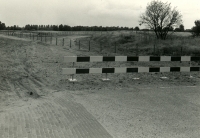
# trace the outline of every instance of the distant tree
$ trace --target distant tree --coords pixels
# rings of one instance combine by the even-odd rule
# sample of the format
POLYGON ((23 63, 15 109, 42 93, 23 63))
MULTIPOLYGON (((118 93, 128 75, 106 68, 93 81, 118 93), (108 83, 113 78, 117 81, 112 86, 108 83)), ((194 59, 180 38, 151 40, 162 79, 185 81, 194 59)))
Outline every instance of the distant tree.
POLYGON ((61 25, 63 24, 59 25, 59 31, 63 31, 63 25, 61 25))
POLYGON ((140 30, 138 26, 137 25, 134 29, 134 30, 139 31, 140 30))
POLYGON ((172 27, 173 26, 169 27, 169 31, 173 31, 175 29, 172 27))
POLYGON ((179 28, 182 33, 185 29, 184 30, 184 25, 182 23, 179 27, 179 28))
POLYGON ((191 32, 193 30, 189 29, 185 29, 186 32, 191 32))
POLYGON ((53 25, 53 29, 54 31, 58 31, 59 29, 57 25, 53 25))
POLYGON ((29 24, 25 26, 25 30, 30 30, 31 28, 31 26, 29 24))
POLYGON ((196 26, 192 27, 191 31, 194 37, 195 36, 200 36, 200 20, 196 20, 194 23, 196 24, 194 25, 196 26))
POLYGON ((149 31, 149 29, 141 29, 141 31, 149 31))
MULTIPOLYGON (((135 30, 132 28, 134 27, 130 28, 130 30, 135 30)), ((117 30, 117 29, 116 28, 116 30, 117 30)))
POLYGON ((166 39, 166 38, 171 27, 174 27, 180 25, 182 22, 182 16, 179 11, 174 8, 172 10, 171 5, 171 3, 165 3, 161 1, 153 0, 147 5, 145 13, 141 14, 140 19, 139 21, 140 25, 145 24, 150 30, 154 30, 155 33, 157 37, 157 39, 166 39))
POLYGON ((6 26, 4 22, 3 24, 0 20, 0 30, 5 30, 6 28, 6 26))
POLYGON ((64 31, 70 31, 71 29, 71 27, 67 25, 64 25, 63 28, 64 31))
POLYGON ((181 32, 181 29, 179 28, 175 28, 175 30, 173 31, 177 32, 181 32))

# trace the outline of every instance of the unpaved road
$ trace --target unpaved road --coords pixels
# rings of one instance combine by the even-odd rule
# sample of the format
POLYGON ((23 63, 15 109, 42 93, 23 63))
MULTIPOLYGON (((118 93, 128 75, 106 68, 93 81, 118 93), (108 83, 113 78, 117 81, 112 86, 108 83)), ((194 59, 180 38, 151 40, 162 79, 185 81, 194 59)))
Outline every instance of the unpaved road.
POLYGON ((78 91, 72 92, 77 102, 81 103, 88 111, 94 115, 101 124, 116 138, 131 138, 135 137, 138 138, 142 137, 149 138, 198 138, 200 135, 200 87, 183 86, 165 87, 156 87, 158 86, 144 87, 140 86, 134 87, 130 88, 114 89, 105 89, 97 91, 94 90, 90 91, 78 91))

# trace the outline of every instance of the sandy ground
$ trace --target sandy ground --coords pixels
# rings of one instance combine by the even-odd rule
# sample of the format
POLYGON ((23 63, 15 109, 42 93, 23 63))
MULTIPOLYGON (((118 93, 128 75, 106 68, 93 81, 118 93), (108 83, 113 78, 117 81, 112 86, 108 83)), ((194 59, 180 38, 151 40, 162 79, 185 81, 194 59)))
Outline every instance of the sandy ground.
POLYGON ((71 92, 74 96, 77 102, 79 102, 85 106, 88 111, 92 113, 105 128, 116 138, 130 138, 134 137, 141 138, 139 137, 152 138, 167 138, 171 137, 176 138, 197 138, 200 134, 199 127, 200 100, 199 87, 186 87, 182 86, 169 88, 169 87, 162 88, 153 86, 152 87, 148 87, 136 86, 138 87, 126 88, 121 89, 117 88, 113 90, 109 89, 86 91, 77 91, 71 92))
MULTIPOLYGON (((0 72, 0 103, 1 109, 5 109, 21 103, 25 103, 36 98, 50 96, 55 92, 63 91, 67 93, 77 102, 82 104, 107 130, 112 136, 117 138, 146 137, 159 137, 195 138, 200 135, 199 128, 200 124, 199 117, 200 110, 199 79, 199 73, 167 73, 163 74, 157 73, 129 74, 109 74, 110 82, 102 82, 101 78, 105 78, 105 74, 75 75, 78 82, 74 84, 67 81, 70 76, 61 75, 62 68, 67 67, 72 67, 72 63, 63 63, 63 57, 73 55, 107 55, 110 51, 97 52, 97 50, 89 51, 86 49, 79 50, 75 40, 84 36, 65 36, 65 46, 55 45, 55 39, 52 44, 21 38, 0 35, 0 72), (169 79, 160 79, 161 76, 167 76, 169 79), (72 41, 72 48, 69 48, 70 38, 72 41), (189 75, 195 76, 190 80, 189 75), (138 81, 132 78, 140 78, 138 81)), ((119 66, 142 66, 152 64, 156 65, 159 63, 102 63, 96 63, 92 64, 88 63, 75 64, 75 67, 86 67, 119 66)), ((188 63, 173 63, 174 64, 187 66, 188 63)), ((170 65, 171 63, 164 63, 164 65, 170 65)), ((111 53, 108 55, 115 55, 117 54, 111 53)))

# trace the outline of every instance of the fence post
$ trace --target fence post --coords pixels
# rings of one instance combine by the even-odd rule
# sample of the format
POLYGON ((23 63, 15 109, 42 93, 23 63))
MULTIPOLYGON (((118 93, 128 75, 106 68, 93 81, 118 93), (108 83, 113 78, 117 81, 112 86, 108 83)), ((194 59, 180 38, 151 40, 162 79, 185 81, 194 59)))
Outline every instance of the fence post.
POLYGON ((100 52, 102 52, 102 44, 100 42, 100 52))
POLYGON ((52 32, 51 34, 51 45, 52 43, 52 32))
POLYGON ((90 50, 90 39, 89 41, 89 52, 90 50))
POLYGON ((138 44, 136 44, 136 56, 138 56, 138 44))
POLYGON ((79 41, 79 51, 80 49, 80 39, 79 41))
POLYGON ((116 42, 115 43, 115 53, 117 53, 117 49, 116 42))
POLYGON ((182 57, 183 50, 182 45, 181 48, 181 55, 182 57))

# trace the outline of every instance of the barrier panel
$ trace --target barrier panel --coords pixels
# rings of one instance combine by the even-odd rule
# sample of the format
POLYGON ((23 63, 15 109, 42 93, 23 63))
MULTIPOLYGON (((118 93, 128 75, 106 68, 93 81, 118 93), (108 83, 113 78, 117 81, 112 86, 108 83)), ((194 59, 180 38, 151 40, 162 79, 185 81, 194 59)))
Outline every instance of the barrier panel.
POLYGON ((63 74, 88 74, 101 73, 99 74, 106 73, 135 73, 152 72, 189 72, 200 71, 200 67, 135 67, 131 68, 121 67, 117 67, 115 68, 83 68, 85 69, 78 68, 80 69, 74 68, 63 68, 62 70, 63 74))
POLYGON ((77 56, 64 56, 64 62, 97 62, 114 61, 139 61, 137 62, 142 61, 200 61, 200 57, 186 56, 87 56, 83 57, 77 56))
MULTIPOLYGON (((200 67, 191 67, 191 63, 190 62, 190 67, 119 67, 111 68, 113 67, 105 68, 63 68, 62 70, 62 74, 65 74, 72 75, 72 78, 68 80, 72 81, 76 81, 73 77, 74 74, 101 74, 105 73, 106 75, 106 79, 103 80, 109 80, 107 77, 107 73, 135 73, 154 72, 191 72, 200 71, 200 67)), ((142 62, 161 61, 189 61, 187 62, 196 61, 200 61, 200 57, 186 56, 83 56, 85 57, 77 56, 64 56, 64 62, 73 62, 73 67, 75 62, 122 62, 129 62, 127 61, 134 62, 142 62)))

